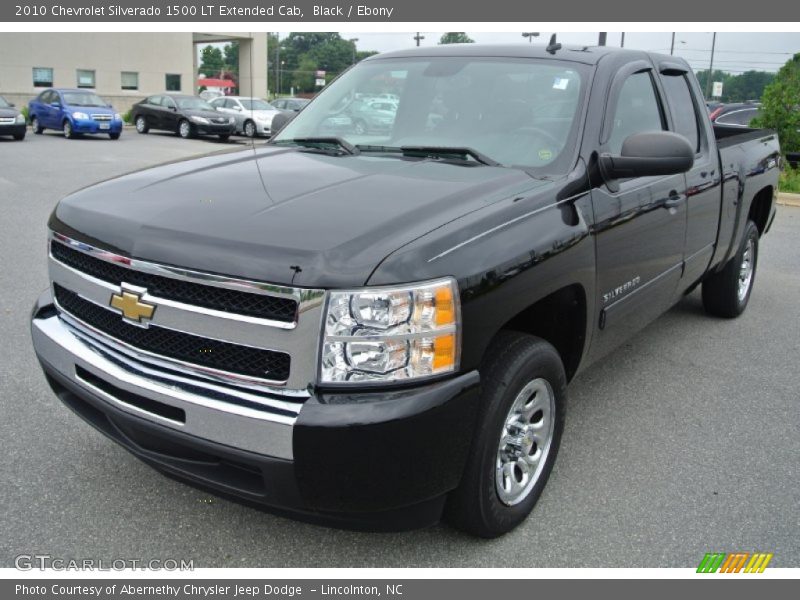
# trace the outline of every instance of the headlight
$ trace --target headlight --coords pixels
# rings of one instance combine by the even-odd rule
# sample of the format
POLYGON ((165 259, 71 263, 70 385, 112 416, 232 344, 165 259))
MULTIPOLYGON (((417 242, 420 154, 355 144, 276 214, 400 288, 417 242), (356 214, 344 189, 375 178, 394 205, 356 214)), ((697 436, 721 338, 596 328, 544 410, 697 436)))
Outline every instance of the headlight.
POLYGON ((16 116, 15 122, 18 124, 22 124, 26 123, 26 120, 24 115, 22 114, 20 114, 16 116))
POLYGON ((196 123, 205 124, 209 124, 209 120, 206 118, 199 116, 190 116, 190 119, 196 123))
POLYGON ((121 117, 121 115, 119 113, 115 113, 113 119, 116 121, 122 120, 121 117))
POLYGON ((366 288, 359 290, 330 292, 326 312, 324 337, 321 352, 320 384, 374 383, 413 380, 456 371, 458 367, 460 338, 460 309, 457 284, 452 278, 406 286, 366 288))
POLYGON ((74 119, 85 120, 89 118, 87 114, 83 112, 74 112, 73 111, 72 116, 74 119))

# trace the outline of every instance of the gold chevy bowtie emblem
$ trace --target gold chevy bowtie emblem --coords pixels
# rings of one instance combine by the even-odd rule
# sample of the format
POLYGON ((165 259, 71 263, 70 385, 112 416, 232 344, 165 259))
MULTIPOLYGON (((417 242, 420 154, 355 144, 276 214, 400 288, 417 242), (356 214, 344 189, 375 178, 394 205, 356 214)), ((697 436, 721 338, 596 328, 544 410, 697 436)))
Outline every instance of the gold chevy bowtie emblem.
POLYGON ((151 319, 154 313, 156 307, 141 301, 141 295, 123 290, 121 294, 114 294, 111 296, 110 305, 121 312, 123 316, 127 319, 141 323, 143 319, 151 319))

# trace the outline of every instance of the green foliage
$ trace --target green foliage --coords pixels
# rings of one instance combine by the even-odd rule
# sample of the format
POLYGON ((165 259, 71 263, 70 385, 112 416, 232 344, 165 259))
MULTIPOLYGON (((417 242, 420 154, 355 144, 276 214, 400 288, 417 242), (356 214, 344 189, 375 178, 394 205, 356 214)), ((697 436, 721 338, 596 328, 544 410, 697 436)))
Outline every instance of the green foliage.
MULTIPOLYGON (((761 114, 753 125, 775 129, 778 133, 780 140, 781 148, 784 153, 800 151, 800 52, 792 57, 778 72, 774 80, 764 91, 761 114)), ((797 182, 795 170, 795 178, 790 180, 797 182)))
POLYGON ((794 193, 800 193, 800 169, 794 169, 787 164, 781 174, 779 182, 779 190, 783 192, 794 193))
POLYGON ((441 45, 449 44, 466 43, 474 43, 474 40, 468 36, 465 32, 447 32, 441 36, 439 43, 441 45))
MULTIPOLYGON (((762 71, 751 70, 737 75, 714 69, 712 76, 712 82, 719 81, 723 82, 723 94, 720 100, 727 103, 740 102, 760 99, 766 86, 774 80, 775 74, 762 71)), ((703 70, 696 73, 697 78, 704 93, 708 90, 708 70, 703 70)))
POLYGON ((326 71, 326 81, 330 81, 356 61, 374 53, 356 51, 355 43, 345 39, 335 32, 294 32, 280 40, 279 53, 275 47, 277 40, 276 36, 268 37, 268 45, 270 74, 274 82, 277 78, 276 61, 280 60, 281 90, 276 90, 278 94, 288 93, 293 85, 296 93, 318 91, 315 81, 317 69, 326 71))
POLYGON ((225 65, 223 54, 219 47, 208 45, 201 50, 201 62, 197 72, 208 77, 217 77, 225 65))
POLYGON ((239 69, 239 42, 237 41, 225 45, 223 49, 223 60, 225 69, 234 73, 238 73, 239 69))
POLYGON ((122 118, 125 123, 132 124, 132 112, 133 111, 129 110, 123 114, 122 118))
POLYGON ((29 110, 27 106, 23 106, 20 110, 20 111, 24 116, 26 120, 26 123, 29 122, 29 110))

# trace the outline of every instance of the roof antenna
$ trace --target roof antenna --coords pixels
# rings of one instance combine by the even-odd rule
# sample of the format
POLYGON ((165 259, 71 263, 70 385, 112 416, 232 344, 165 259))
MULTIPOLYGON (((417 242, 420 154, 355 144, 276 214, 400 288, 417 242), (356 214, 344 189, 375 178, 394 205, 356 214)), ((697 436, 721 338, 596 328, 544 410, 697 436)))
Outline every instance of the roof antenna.
POLYGON ((563 47, 561 43, 557 43, 556 38, 555 32, 551 37, 548 45, 545 50, 551 54, 554 54, 563 47))

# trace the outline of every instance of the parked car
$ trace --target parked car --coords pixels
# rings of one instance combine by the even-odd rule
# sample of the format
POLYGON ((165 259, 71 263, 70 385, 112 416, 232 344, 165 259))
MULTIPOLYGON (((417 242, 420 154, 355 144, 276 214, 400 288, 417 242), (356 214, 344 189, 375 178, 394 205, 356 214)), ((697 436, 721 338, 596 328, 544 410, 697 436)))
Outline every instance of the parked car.
POLYGON ((16 109, 14 104, 9 102, 2 96, 0 96, 0 136, 11 136, 16 140, 23 140, 26 133, 26 120, 24 116, 20 111, 16 109))
POLYGON ((199 93, 199 97, 203 98, 205 100, 210 102, 212 100, 220 97, 224 97, 226 95, 222 91, 216 90, 205 90, 199 93))
MULTIPOLYGON (((76 414, 148 464, 172 476, 251 501, 335 523, 385 529, 422 526, 444 518, 472 534, 493 538, 518 526, 533 509, 553 468, 567 414, 567 383, 590 364, 608 355, 699 285, 707 314, 731 319, 745 312, 755 285, 760 242, 774 220, 780 153, 777 135, 769 130, 739 132, 712 126, 692 67, 679 57, 619 48, 467 44, 405 50, 363 59, 333 82, 264 146, 161 165, 83 189, 60 201, 49 219, 49 285, 31 311, 33 345, 52 390, 76 414), (402 127, 374 135, 320 135, 334 108, 359 91, 401 86, 402 127)), ((643 357, 661 367, 659 406, 669 406, 671 394, 692 393, 693 381, 671 386, 671 355, 643 357)), ((674 413, 674 430, 663 441, 665 491, 676 469, 668 443, 698 424, 694 414, 674 413)), ((607 440, 615 465, 635 459, 620 440, 607 440)), ((605 392, 596 411, 638 410, 605 392)), ((743 346, 754 347, 754 320, 739 327, 743 346)))
POLYGON ((145 134, 154 129, 174 132, 183 138, 192 138, 198 135, 216 135, 223 141, 227 141, 235 129, 235 118, 219 113, 206 101, 196 96, 166 93, 150 96, 133 105, 131 115, 138 134, 145 134))
POLYGON ((309 99, 296 97, 292 97, 288 98, 280 98, 273 101, 271 103, 274 108, 284 111, 294 112, 298 112, 304 108, 310 101, 309 99))
POLYGON ((271 136, 271 126, 273 118, 281 112, 264 100, 258 98, 235 96, 228 96, 214 99, 209 102, 218 112, 231 116, 235 119, 235 133, 241 133, 248 137, 265 136, 271 136))
POLYGON ((357 100, 348 106, 345 112, 352 120, 352 132, 359 135, 367 133, 379 133, 388 132, 392 127, 394 123, 397 109, 384 108, 390 101, 382 101, 364 102, 357 100))
POLYGON ((29 117, 34 134, 41 134, 45 129, 62 130, 66 139, 73 139, 83 134, 108 134, 113 141, 119 139, 123 126, 122 118, 113 107, 93 91, 84 89, 72 89, 50 88, 42 92, 34 99, 29 102, 29 117))
POLYGON ((749 127, 751 121, 759 116, 761 108, 759 103, 730 103, 719 106, 712 111, 709 116, 714 124, 741 127, 749 127))

